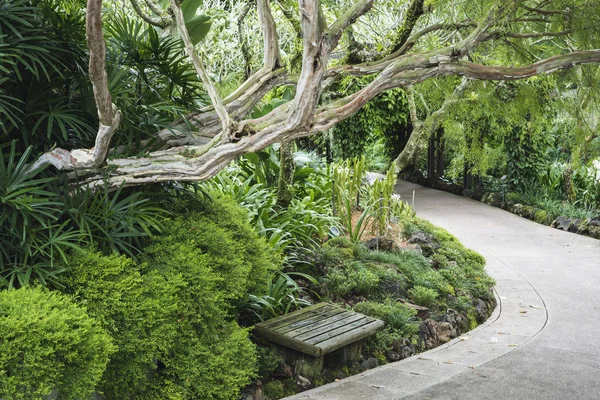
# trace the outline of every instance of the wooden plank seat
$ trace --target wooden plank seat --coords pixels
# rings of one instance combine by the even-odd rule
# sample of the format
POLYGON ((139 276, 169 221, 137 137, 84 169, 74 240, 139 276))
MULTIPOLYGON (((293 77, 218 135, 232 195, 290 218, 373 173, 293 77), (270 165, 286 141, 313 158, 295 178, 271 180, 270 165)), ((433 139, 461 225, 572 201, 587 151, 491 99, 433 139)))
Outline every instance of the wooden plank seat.
POLYGON ((320 373, 324 363, 329 366, 335 367, 351 360, 356 360, 360 358, 360 344, 362 340, 374 334, 384 328, 384 322, 328 303, 320 303, 255 325, 255 331, 270 342, 276 345, 275 349, 283 356, 289 364, 295 365, 297 372, 312 378, 320 373), (329 354, 330 364, 324 357, 329 354))

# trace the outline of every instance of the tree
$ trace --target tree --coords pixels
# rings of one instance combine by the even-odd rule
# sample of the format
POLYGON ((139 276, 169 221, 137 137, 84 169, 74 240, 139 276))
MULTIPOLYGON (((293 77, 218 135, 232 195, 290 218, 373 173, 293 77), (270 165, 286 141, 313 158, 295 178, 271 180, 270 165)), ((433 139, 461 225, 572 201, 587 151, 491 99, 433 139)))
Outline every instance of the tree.
MULTIPOLYGON (((374 7, 374 0, 356 0, 351 3, 320 0, 299 0, 296 8, 291 9, 291 2, 280 3, 286 17, 302 39, 301 69, 298 75, 293 74, 281 55, 277 26, 269 0, 255 0, 263 41, 263 65, 225 98, 220 97, 188 32, 190 25, 182 10, 200 2, 185 0, 181 5, 175 0, 165 9, 149 0, 144 5, 132 0, 135 10, 149 23, 163 28, 175 26, 213 105, 159 133, 165 148, 139 158, 107 159, 112 135, 118 130, 120 112, 112 102, 105 70, 105 48, 102 30, 102 0, 88 0, 86 32, 90 56, 89 69, 100 121, 94 149, 56 149, 43 155, 35 165, 52 164, 58 169, 75 171, 89 185, 93 186, 105 180, 112 185, 134 185, 171 180, 196 181, 210 178, 235 158, 277 142, 283 142, 325 131, 351 115, 380 93, 396 87, 408 88, 435 77, 456 76, 481 80, 518 80, 575 66, 600 62, 599 25, 595 16, 600 14, 600 4, 586 0, 536 1, 516 0, 465 2, 458 6, 452 1, 386 1, 374 7), (334 81, 344 75, 373 76, 372 81, 360 90, 329 102, 321 102, 321 94, 334 81), (248 113, 269 91, 284 85, 295 86, 295 96, 291 101, 256 119, 249 118, 248 113), (384 16, 393 22, 387 36, 375 38, 376 43, 359 43, 356 37, 361 28, 356 22, 384 16), (393 12, 401 12, 399 23, 392 18, 393 12), (207 136, 213 139, 204 145, 207 136)), ((454 97, 459 96, 463 82, 456 88, 454 97)), ((419 125, 424 130, 429 129, 426 121, 419 125)))

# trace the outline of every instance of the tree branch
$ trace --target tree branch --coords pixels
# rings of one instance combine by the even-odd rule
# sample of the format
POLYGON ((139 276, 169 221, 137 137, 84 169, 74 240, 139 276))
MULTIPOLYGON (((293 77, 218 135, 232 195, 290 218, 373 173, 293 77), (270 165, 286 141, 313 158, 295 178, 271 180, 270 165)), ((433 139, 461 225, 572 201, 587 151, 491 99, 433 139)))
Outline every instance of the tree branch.
MULTIPOLYGON (((138 15, 146 22, 151 25, 162 28, 165 28, 171 25, 172 21, 168 16, 161 16, 162 12, 156 13, 160 15, 159 16, 153 17, 147 14, 142 8, 139 0, 130 0, 131 4, 138 15)), ((150 0, 146 0, 147 3, 150 0)), ((152 9, 155 13, 154 8, 152 9)), ((157 10, 159 8, 156 6, 157 10)))
POLYGON ((264 55, 263 66, 271 69, 271 70, 281 67, 280 59, 279 46, 275 22, 271 10, 269 0, 257 0, 257 9, 263 35, 264 55))
POLYGON ((89 74, 93 89, 99 120, 99 125, 94 148, 90 149, 77 149, 69 151, 62 149, 56 149, 42 155, 31 167, 35 169, 43 165, 50 164, 59 170, 69 170, 83 168, 97 168, 103 164, 108 154, 110 141, 120 122, 121 115, 117 107, 112 103, 105 66, 106 48, 102 30, 102 0, 88 0, 86 12, 86 35, 90 58, 89 63, 89 74))
POLYGON ((191 40, 185 24, 183 13, 177 0, 171 0, 171 7, 175 18, 178 31, 184 44, 185 50, 194 65, 195 69, 210 97, 214 108, 221 121, 222 128, 220 134, 220 139, 226 141, 230 140, 230 133, 232 129, 231 120, 227 111, 224 107, 218 94, 209 76, 205 69, 201 58, 199 57, 191 40))
POLYGON ((455 89, 452 94, 445 99, 441 107, 423 121, 418 120, 416 112, 416 105, 414 99, 414 90, 411 85, 408 88, 408 99, 413 129, 406 145, 394 162, 396 163, 397 170, 401 171, 414 164, 420 153, 424 149, 428 139, 440 128, 443 118, 453 105, 465 99, 461 98, 468 85, 469 81, 467 78, 463 78, 461 82, 455 89))
POLYGON ((390 53, 395 53, 403 47, 409 38, 417 22, 424 12, 424 0, 412 0, 404 16, 403 22, 397 34, 392 47, 390 53))
POLYGON ((244 71, 244 78, 247 79, 251 76, 251 56, 249 47, 248 42, 243 29, 244 21, 251 7, 251 3, 246 3, 240 14, 237 19, 238 29, 238 34, 240 42, 241 50, 244 61, 245 66, 244 71))
POLYGON ((524 9, 531 12, 544 15, 557 15, 561 14, 564 15, 568 14, 568 11, 562 10, 547 10, 539 8, 530 7, 525 5, 522 5, 523 9, 524 9))
POLYGON ((332 51, 336 47, 343 32, 348 26, 352 24, 361 16, 368 12, 373 7, 373 0, 356 0, 352 7, 351 7, 339 18, 335 21, 329 29, 328 38, 331 44, 332 51))

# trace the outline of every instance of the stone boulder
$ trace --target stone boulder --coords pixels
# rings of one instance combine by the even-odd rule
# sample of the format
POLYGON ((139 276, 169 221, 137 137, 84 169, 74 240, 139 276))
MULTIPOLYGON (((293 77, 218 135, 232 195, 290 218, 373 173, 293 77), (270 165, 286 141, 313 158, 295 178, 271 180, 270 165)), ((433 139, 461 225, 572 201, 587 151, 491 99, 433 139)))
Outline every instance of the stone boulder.
POLYGON ((386 359, 390 362, 400 361, 401 360, 410 357, 416 353, 411 341, 406 338, 399 340, 394 340, 391 346, 391 350, 385 353, 386 359))
POLYGON ((565 231, 570 231, 572 222, 572 219, 564 216, 559 216, 552 222, 551 226, 554 228, 565 231))
POLYGON ((438 328, 438 323, 432 319, 427 319, 419 325, 419 339, 423 347, 428 350, 436 347, 439 345, 438 328))
POLYGON ((467 332, 469 329, 469 323, 467 318, 463 315, 457 311, 452 309, 448 309, 446 314, 442 316, 441 321, 449 323, 455 328, 455 334, 452 338, 456 337, 463 333, 467 332))
POLYGON ((375 237, 364 243, 369 250, 391 251, 398 248, 395 242, 391 239, 384 237, 375 237))
POLYGON ((434 254, 435 250, 440 249, 440 245, 434 241, 433 236, 427 233, 420 231, 416 231, 418 232, 413 233, 409 239, 408 238, 408 243, 413 244, 417 244, 421 249, 424 256, 428 257, 434 254))
POLYGON ((496 192, 491 192, 493 193, 489 193, 485 200, 485 203, 495 207, 500 207, 502 203, 502 198, 501 194, 496 192))
POLYGON ((476 321, 480 324, 486 321, 489 315, 488 313, 489 311, 488 305, 482 300, 481 299, 477 299, 474 304, 475 309, 476 313, 476 321))

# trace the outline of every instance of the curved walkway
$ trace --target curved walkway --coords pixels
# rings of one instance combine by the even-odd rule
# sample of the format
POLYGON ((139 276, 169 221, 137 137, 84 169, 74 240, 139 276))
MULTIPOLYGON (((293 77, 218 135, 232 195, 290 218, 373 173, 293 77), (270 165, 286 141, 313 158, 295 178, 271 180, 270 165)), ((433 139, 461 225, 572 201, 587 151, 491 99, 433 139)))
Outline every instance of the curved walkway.
POLYGON ((415 190, 415 205, 418 215, 451 232, 466 245, 486 256, 488 273, 497 281, 496 293, 500 304, 488 321, 473 331, 438 348, 289 398, 313 400, 474 399, 600 399, 600 241, 546 227, 479 202, 401 181, 396 189, 406 199, 411 199, 415 190))

